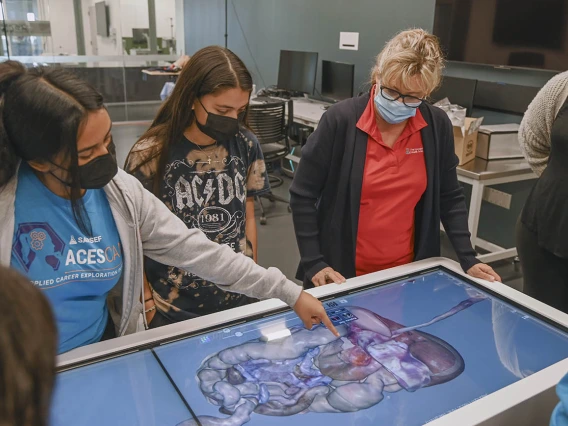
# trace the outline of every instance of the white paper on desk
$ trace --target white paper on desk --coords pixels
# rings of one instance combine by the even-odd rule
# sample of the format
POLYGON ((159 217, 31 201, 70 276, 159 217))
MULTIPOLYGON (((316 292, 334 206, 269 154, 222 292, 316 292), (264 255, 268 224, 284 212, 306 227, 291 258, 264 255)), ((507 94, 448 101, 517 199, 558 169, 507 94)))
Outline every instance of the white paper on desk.
POLYGON ((346 50, 358 50, 359 38, 359 32, 340 32, 339 49, 346 50))
POLYGON ((433 105, 439 108, 446 112, 452 123, 452 126, 460 128, 463 136, 466 134, 465 123, 466 114, 467 110, 459 105, 452 104, 448 98, 444 98, 433 105))
POLYGON ((447 106, 451 105, 451 104, 448 97, 444 98, 435 103, 434 102, 434 106, 440 107, 441 108, 443 106, 447 106))
POLYGON ((465 127, 466 109, 457 105, 452 105, 447 106, 443 106, 442 109, 446 112, 449 117, 451 121, 453 126, 461 127, 462 135, 465 135, 465 127))
POLYGON ((483 123, 484 117, 481 117, 470 123, 469 129, 468 131, 468 135, 470 135, 478 131, 482 124, 483 123))

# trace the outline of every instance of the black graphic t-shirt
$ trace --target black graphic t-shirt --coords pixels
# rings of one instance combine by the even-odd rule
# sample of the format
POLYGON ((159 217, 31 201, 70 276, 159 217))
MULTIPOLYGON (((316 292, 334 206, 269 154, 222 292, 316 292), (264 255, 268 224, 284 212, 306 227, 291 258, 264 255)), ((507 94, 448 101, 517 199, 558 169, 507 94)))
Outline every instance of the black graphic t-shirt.
MULTIPOLYGON (((238 134, 230 140, 205 147, 201 147, 184 138, 171 147, 170 157, 164 171, 161 200, 189 227, 197 228, 204 232, 210 240, 227 245, 237 252, 253 257, 252 247, 246 238, 246 199, 269 190, 268 178, 260 144, 252 132, 242 127, 238 134)), ((251 303, 255 300, 240 294, 225 292, 212 283, 177 268, 159 263, 146 258, 145 269, 148 280, 153 290, 157 308, 164 316, 173 321, 179 321, 251 303)), ((152 190, 153 164, 141 168, 133 173, 147 189, 152 190)), ((126 171, 132 170, 140 161, 136 156, 149 149, 148 142, 141 142, 134 147, 127 161, 126 171)))

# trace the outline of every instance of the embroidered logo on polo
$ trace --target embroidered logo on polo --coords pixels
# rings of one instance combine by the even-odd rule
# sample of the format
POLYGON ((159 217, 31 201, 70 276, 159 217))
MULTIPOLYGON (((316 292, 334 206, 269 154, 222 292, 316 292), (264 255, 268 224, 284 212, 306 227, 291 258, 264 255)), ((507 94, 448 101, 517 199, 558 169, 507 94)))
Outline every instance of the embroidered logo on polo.
POLYGON ((415 154, 419 154, 424 152, 423 148, 406 148, 406 154, 409 155, 415 154))

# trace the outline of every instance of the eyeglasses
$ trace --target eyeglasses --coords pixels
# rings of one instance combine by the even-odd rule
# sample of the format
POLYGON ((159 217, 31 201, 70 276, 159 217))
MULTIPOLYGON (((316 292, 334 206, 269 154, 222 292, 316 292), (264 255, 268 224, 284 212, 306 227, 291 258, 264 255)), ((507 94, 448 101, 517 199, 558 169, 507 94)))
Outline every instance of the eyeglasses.
POLYGON ((416 97, 402 94, 396 90, 380 85, 380 90, 382 97, 390 101, 397 101, 402 98, 402 102, 408 107, 417 108, 426 100, 421 98, 416 97))

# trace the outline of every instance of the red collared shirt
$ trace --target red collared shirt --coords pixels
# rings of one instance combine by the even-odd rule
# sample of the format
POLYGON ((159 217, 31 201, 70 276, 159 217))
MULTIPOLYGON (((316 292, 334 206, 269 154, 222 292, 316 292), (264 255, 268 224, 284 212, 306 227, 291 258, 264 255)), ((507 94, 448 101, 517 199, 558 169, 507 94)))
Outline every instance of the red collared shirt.
POLYGON ((409 263, 414 259, 415 208, 427 187, 427 178, 422 139, 420 130, 428 125, 418 109, 416 115, 408 120, 405 128, 391 149, 385 144, 376 123, 373 90, 367 107, 356 126, 369 135, 361 196, 356 253, 356 271, 358 276, 409 263))

